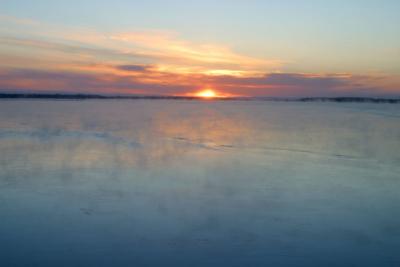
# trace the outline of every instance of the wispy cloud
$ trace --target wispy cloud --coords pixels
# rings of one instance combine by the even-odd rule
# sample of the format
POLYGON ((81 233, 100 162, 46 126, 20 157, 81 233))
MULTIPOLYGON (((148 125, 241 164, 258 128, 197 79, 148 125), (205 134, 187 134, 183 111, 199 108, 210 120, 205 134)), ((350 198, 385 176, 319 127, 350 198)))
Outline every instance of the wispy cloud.
POLYGON ((116 66, 116 69, 125 71, 134 72, 143 72, 148 70, 152 68, 152 66, 140 65, 119 65, 121 66, 116 66))
MULTIPOLYGON (((20 28, 16 31, 11 31, 7 28, 1 28, 0 33, 2 46, 14 46, 29 47, 33 50, 43 50, 55 52, 62 54, 68 53, 122 63, 128 65, 147 64, 151 63, 159 65, 162 69, 170 72, 203 73, 227 73, 238 75, 276 69, 282 66, 283 62, 279 60, 269 60, 250 57, 235 52, 226 45, 205 43, 196 43, 184 40, 175 32, 156 30, 136 31, 125 33, 117 33, 99 32, 88 29, 77 29, 40 23, 27 24, 16 19, 7 18, 7 22, 11 21, 20 28)), ((5 20, 1 16, 0 21, 5 20)))
MULTIPOLYGON (((161 95, 185 95, 189 92, 194 92, 200 89, 205 85, 210 85, 221 91, 233 95, 268 96, 288 97, 293 96, 322 96, 381 95, 390 94, 390 91, 386 91, 381 88, 367 85, 370 77, 361 77, 345 75, 329 75, 319 76, 304 74, 282 73, 267 74, 261 77, 238 77, 230 76, 188 75, 164 73, 144 67, 139 71, 140 75, 136 75, 81 73, 60 71, 43 71, 24 69, 0 71, 0 89, 4 91, 42 91, 88 93, 103 93, 161 95), (363 78, 368 82, 363 84, 363 78)), ((114 66, 118 69, 122 66, 114 66)))
POLYGON ((145 54, 150 54, 160 58, 166 58, 175 59, 176 63, 172 60, 171 65, 190 64, 198 67, 203 66, 205 70, 224 71, 234 70, 251 71, 258 71, 270 68, 276 68, 282 66, 283 62, 279 60, 264 60, 241 55, 233 51, 227 46, 212 44, 197 44, 179 39, 179 36, 175 33, 159 31, 152 31, 148 32, 134 32, 111 35, 109 38, 117 41, 128 47, 136 47, 145 54))
POLYGON ((0 28, 0 90, 21 90, 108 93, 173 94, 186 94, 205 87, 213 87, 226 93, 238 95, 295 96, 364 95, 392 94, 398 92, 399 80, 389 76, 383 79, 381 75, 324 74, 281 72, 285 62, 278 60, 259 59, 237 53, 225 45, 201 43, 185 40, 174 32, 158 30, 134 31, 126 33, 97 32, 93 30, 50 25, 39 22, 4 16, 0 16, 0 21, 5 23, 0 28))

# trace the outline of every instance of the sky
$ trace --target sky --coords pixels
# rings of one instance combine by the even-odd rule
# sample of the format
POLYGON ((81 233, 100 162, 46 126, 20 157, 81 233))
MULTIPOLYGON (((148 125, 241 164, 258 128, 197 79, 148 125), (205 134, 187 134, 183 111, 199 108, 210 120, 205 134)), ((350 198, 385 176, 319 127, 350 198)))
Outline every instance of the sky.
POLYGON ((112 0, 61 1, 51 0, 0 0, 0 92, 36 92, 113 94, 176 95, 193 95, 202 90, 213 90, 220 96, 271 96, 275 97, 322 96, 400 96, 400 0, 350 0, 344 1, 290 0, 236 0, 170 1, 152 0, 144 1, 112 0))

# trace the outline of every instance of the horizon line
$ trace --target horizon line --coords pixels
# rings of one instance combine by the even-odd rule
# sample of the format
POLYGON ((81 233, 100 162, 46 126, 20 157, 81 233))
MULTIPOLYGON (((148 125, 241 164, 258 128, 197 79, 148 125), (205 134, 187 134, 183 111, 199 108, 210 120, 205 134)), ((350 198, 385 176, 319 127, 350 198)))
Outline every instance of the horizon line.
POLYGON ((372 97, 350 96, 331 96, 333 97, 326 96, 322 97, 320 96, 292 97, 280 97, 258 96, 243 96, 221 97, 217 96, 208 98, 196 96, 163 95, 141 95, 137 94, 133 95, 109 95, 99 94, 77 93, 0 93, 0 99, 41 99, 76 100, 94 100, 98 99, 107 100, 129 99, 134 100, 190 100, 213 101, 217 100, 230 101, 240 100, 243 101, 271 101, 294 102, 358 102, 381 103, 400 103, 400 97, 372 97))

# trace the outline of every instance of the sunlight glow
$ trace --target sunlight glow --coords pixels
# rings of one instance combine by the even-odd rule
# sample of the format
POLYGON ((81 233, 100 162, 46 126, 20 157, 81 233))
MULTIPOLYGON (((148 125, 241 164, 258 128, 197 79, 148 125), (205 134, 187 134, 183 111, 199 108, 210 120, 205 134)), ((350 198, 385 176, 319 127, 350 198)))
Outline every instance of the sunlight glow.
POLYGON ((211 89, 206 89, 204 90, 203 90, 195 94, 195 96, 205 98, 209 98, 220 97, 216 92, 211 89))

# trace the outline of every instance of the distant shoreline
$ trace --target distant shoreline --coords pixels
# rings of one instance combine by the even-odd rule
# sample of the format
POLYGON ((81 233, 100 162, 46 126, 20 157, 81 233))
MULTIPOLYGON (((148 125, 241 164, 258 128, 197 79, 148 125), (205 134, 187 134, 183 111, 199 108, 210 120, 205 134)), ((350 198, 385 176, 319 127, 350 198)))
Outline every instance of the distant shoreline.
POLYGON ((218 97, 210 99, 205 99, 200 97, 190 96, 171 96, 149 95, 139 95, 125 96, 117 95, 113 96, 88 94, 47 94, 25 93, 0 93, 0 100, 14 99, 15 100, 22 99, 20 100, 39 99, 70 100, 130 100, 183 100, 220 101, 230 101, 234 100, 245 101, 266 101, 289 102, 336 102, 345 103, 349 102, 364 103, 391 103, 393 104, 400 103, 400 98, 385 98, 363 97, 300 97, 296 98, 264 97, 218 97))

